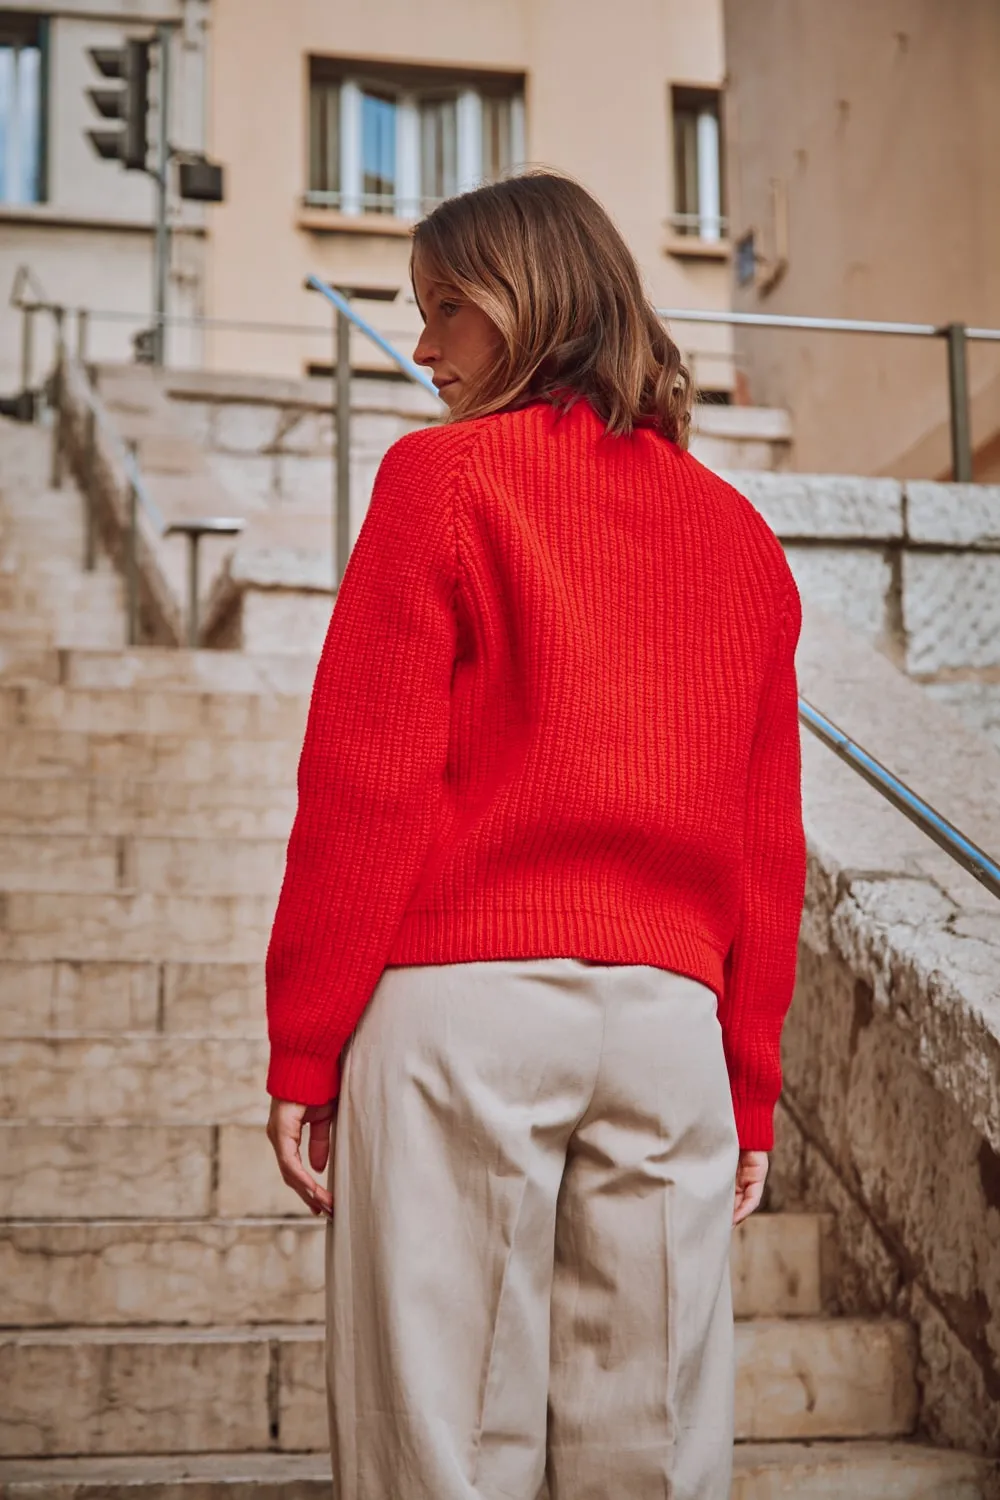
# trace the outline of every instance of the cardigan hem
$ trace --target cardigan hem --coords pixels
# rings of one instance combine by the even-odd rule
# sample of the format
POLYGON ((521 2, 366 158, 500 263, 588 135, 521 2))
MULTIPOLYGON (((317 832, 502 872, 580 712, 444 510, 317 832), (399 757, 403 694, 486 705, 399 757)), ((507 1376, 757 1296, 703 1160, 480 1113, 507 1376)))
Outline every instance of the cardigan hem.
POLYGON ((698 929, 633 910, 626 915, 605 913, 598 910, 495 906, 486 908, 411 909, 403 917, 385 960, 386 967, 457 963, 496 959, 546 957, 574 957, 611 964, 645 964, 679 973, 707 985, 721 1001, 724 987, 723 969, 725 956, 714 941, 698 929))

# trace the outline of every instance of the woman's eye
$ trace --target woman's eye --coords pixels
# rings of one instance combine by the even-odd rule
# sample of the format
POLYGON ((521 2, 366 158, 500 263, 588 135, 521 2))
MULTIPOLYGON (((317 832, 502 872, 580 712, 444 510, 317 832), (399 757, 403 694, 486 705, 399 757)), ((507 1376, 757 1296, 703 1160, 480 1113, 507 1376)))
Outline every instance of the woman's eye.
POLYGON ((447 317, 453 317, 459 309, 459 303, 452 301, 441 301, 439 305, 441 312, 447 317))

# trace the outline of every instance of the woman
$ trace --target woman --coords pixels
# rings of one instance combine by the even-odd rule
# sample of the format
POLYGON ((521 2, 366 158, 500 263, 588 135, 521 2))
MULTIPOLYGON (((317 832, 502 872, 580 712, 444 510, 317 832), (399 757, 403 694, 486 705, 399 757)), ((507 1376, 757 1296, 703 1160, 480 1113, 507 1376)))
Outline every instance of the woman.
POLYGON ((604 210, 574 182, 540 172, 450 199, 415 228, 411 276, 425 327, 416 350, 449 410, 445 424, 408 435, 388 450, 342 584, 317 675, 299 771, 299 803, 267 962, 272 1140, 284 1177, 328 1223, 328 1380, 335 1489, 341 1500, 537 1500, 723 1499, 729 1492, 733 1430, 733 1328, 728 1266, 731 1229, 760 1203, 780 1081, 779 1036, 793 988, 805 865, 794 661, 801 605, 779 543, 749 502, 686 453, 690 385, 676 349, 646 301, 635 262, 604 210), (306 1124, 312 1168, 324 1169, 338 1089, 340 1102, 328 1191, 305 1170, 298 1152, 306 1124))

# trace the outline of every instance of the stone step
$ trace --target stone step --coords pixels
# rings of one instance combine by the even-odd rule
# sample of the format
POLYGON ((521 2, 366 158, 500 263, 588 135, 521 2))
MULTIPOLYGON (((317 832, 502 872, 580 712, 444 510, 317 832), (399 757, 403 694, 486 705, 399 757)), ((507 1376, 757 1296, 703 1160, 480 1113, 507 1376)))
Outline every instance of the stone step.
POLYGON ((260 896, 189 896, 154 894, 99 894, 16 892, 5 893, 0 900, 0 958, 21 960, 64 959, 109 961, 118 959, 143 960, 182 953, 191 961, 259 962, 263 959, 274 914, 274 900, 260 896))
POLYGON ((42 1036, 51 1032, 93 1033, 142 1031, 184 1034, 263 1036, 266 1026, 263 965, 257 964, 146 962, 78 962, 58 961, 0 961, 0 1036, 42 1036))
MULTIPOLYGON (((240 1451, 271 1448, 286 1451, 322 1451, 327 1444, 322 1327, 281 1324, 254 1328, 110 1329, 69 1328, 0 1333, 0 1383, 7 1393, 0 1429, 0 1455, 6 1457, 72 1454, 240 1451)), ((912 1373, 914 1335, 907 1324, 853 1319, 778 1320, 737 1324, 736 1436, 748 1440, 889 1437, 909 1433, 916 1418, 916 1388, 912 1373)))
POLYGON ((284 868, 286 840, 270 840, 131 837, 126 835, 36 833, 0 834, 0 882, 6 891, 90 892, 137 891, 193 895, 198 893, 267 896, 277 900, 284 868))
POLYGON ((231 781, 257 786, 294 787, 300 749, 299 738, 244 740, 237 738, 157 734, 104 734, 24 728, 8 728, 0 744, 0 777, 61 776, 73 777, 146 778, 200 782, 231 781))
POLYGON ((982 1500, 993 1491, 987 1486, 1000 1483, 1000 1464, 977 1456, 905 1441, 886 1442, 857 1440, 838 1442, 745 1443, 736 1445, 730 1500, 982 1500))
POLYGON ((304 1203, 282 1180, 262 1124, 78 1124, 37 1119, 0 1125, 0 1218, 62 1221, 83 1219, 162 1220, 274 1218, 313 1219, 304 1203))
POLYGON ((74 1125, 153 1122, 165 1124, 230 1123, 252 1124, 266 1121, 268 1101, 265 1091, 267 1044, 263 1038, 179 1036, 110 1033, 80 1037, 73 1035, 45 1038, 5 1038, 4 1067, 0 1075, 0 1119, 22 1123, 33 1119, 70 1122, 74 1125))
MULTIPOLYGON (((0 1224, 0 1325, 26 1328, 65 1325, 110 1326, 147 1322, 207 1326, 218 1323, 322 1321, 324 1221, 311 1216, 294 1220, 286 1218, 199 1219, 164 1221, 21 1219, 0 1224)), ((735 1317, 784 1317, 790 1307, 797 1316, 817 1316, 823 1311, 820 1293, 819 1245, 830 1224, 818 1216, 757 1214, 736 1229, 731 1256, 735 1317)))
POLYGON ((325 1221, 311 1216, 297 1219, 48 1222, 30 1221, 0 1223, 0 1325, 21 1328, 69 1325, 105 1326, 143 1324, 203 1326, 252 1323, 315 1323, 323 1320, 325 1221))
MULTIPOLYGON (((252 1453, 93 1459, 7 1460, 0 1463, 0 1495, 5 1500, 331 1500, 330 1462, 326 1454, 252 1453)), ((736 1445, 730 1500, 984 1500, 990 1480, 996 1478, 997 1465, 989 1460, 909 1442, 851 1441, 736 1445)))
POLYGON ((299 744, 304 729, 308 697, 198 691, 163 693, 156 689, 84 689, 39 685, 35 686, 0 686, 0 728, 11 729, 15 727, 107 735, 134 734, 158 734, 251 739, 285 739, 299 744))
POLYGON ((294 816, 296 796, 295 785, 270 787, 224 781, 172 782, 148 778, 81 778, 28 776, 0 777, 0 829, 10 832, 45 829, 55 832, 139 833, 211 838, 221 836, 286 838, 294 816))
POLYGON ((143 689, 162 692, 209 692, 307 696, 311 691, 316 669, 316 657, 286 654, 248 654, 235 651, 174 649, 163 647, 146 647, 117 651, 70 650, 0 654, 0 680, 8 684, 46 684, 88 689, 143 689))

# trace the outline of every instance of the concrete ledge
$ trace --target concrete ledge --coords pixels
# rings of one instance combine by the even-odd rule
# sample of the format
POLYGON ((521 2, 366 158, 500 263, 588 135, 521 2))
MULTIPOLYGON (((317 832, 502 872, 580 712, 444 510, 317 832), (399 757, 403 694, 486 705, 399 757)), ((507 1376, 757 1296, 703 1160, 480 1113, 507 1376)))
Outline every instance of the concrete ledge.
POLYGON ((898 480, 837 475, 819 475, 726 470, 719 473, 753 503, 779 537, 816 540, 887 541, 903 538, 903 486, 898 480))
POLYGON ((952 547, 973 548, 985 547, 1000 548, 1000 485, 979 485, 910 480, 906 485, 908 512, 908 535, 915 541, 952 547))
MULTIPOLYGON (((995 1252, 1000 1222, 1000 902, 804 729, 803 784, 809 852, 807 903, 802 925, 796 994, 783 1035, 784 1102, 770 1188, 772 1205, 836 1213, 842 1253, 841 1304, 845 1311, 905 1314, 917 1325, 920 1343, 921 1430, 946 1443, 993 1453, 1000 1444, 1000 1259, 995 1252)), ((834 620, 807 606, 798 659, 800 692, 986 850, 1000 852, 1000 753, 834 620)))

